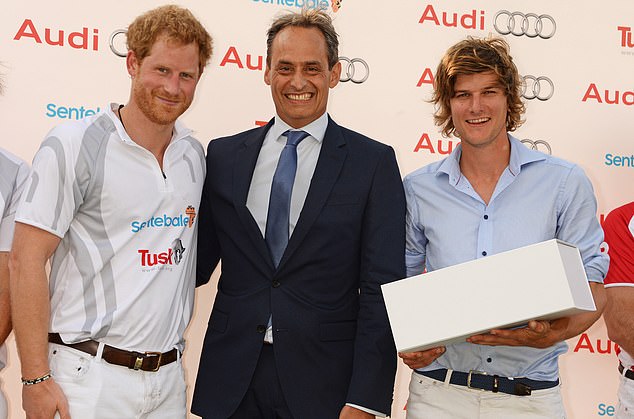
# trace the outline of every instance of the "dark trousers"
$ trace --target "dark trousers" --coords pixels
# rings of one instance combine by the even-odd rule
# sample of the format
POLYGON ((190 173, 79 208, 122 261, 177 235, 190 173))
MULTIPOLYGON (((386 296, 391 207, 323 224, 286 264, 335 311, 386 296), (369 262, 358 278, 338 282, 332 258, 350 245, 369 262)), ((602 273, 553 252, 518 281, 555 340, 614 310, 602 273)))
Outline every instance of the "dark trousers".
POLYGON ((231 419, 292 419, 292 415, 284 398, 277 373, 273 345, 268 344, 264 344, 251 382, 247 392, 236 411, 231 417, 231 419))

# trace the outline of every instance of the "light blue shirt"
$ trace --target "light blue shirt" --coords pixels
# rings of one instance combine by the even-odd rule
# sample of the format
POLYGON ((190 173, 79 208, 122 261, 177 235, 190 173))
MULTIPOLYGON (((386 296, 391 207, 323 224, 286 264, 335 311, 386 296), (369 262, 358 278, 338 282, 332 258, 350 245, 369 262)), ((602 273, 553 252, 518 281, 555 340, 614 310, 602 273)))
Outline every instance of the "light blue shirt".
MULTIPOLYGON (((428 165, 406 176, 404 182, 407 201, 406 240, 406 263, 408 276, 443 268, 475 259, 555 238, 576 245, 579 249, 589 281, 602 283, 607 271, 608 257, 600 251, 603 233, 596 216, 597 207, 592 186, 582 169, 571 163, 527 148, 517 139, 509 135, 511 147, 509 164, 500 177, 488 205, 483 201, 460 171, 461 146, 457 147, 448 158, 428 165)), ((567 351, 566 343, 562 342, 545 349, 519 347, 475 345, 466 342, 447 346, 446 352, 423 371, 444 368, 467 372, 475 370, 508 377, 526 377, 537 380, 556 380, 558 376, 558 356, 567 351)), ((487 302, 474 300, 472 305, 465 307, 452 305, 451 301, 447 301, 447 311, 458 311, 465 316, 487 302)), ((421 327, 425 327, 425 321, 442 321, 443 313, 438 313, 438 319, 421 319, 421 327)), ((522 301, 521 290, 516 295, 507 297, 522 301)), ((421 296, 420 303, 425 305, 425 299, 435 296, 421 296)))

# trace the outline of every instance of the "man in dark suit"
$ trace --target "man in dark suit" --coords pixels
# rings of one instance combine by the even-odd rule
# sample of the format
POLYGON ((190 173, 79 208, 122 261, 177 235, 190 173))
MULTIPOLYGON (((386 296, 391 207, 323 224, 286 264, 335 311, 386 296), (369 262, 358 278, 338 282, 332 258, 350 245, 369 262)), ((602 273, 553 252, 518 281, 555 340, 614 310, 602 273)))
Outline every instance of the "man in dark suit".
POLYGON ((206 283, 220 259, 222 270, 202 352, 192 411, 205 418, 294 418, 298 419, 371 418, 390 414, 396 365, 395 349, 380 288, 382 284, 404 277, 404 194, 394 152, 387 146, 336 124, 325 112, 329 89, 337 85, 340 75, 337 35, 328 16, 321 11, 307 10, 278 18, 268 31, 265 82, 270 85, 277 115, 266 126, 209 142, 207 158, 207 176, 204 188, 199 223, 198 285, 206 283))

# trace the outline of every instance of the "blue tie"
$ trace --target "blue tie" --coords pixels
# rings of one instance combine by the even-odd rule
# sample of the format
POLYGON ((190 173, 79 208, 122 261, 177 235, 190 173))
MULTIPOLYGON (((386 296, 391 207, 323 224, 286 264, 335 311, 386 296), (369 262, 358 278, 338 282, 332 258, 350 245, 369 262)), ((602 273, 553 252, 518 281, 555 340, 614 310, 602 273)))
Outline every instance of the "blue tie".
POLYGON ((287 246, 289 238, 289 222, 291 195, 297 167, 297 145, 305 138, 310 135, 304 131, 292 131, 288 130, 282 135, 287 137, 287 142, 282 151, 273 178, 271 189, 265 235, 265 240, 272 258, 275 267, 277 267, 287 246))

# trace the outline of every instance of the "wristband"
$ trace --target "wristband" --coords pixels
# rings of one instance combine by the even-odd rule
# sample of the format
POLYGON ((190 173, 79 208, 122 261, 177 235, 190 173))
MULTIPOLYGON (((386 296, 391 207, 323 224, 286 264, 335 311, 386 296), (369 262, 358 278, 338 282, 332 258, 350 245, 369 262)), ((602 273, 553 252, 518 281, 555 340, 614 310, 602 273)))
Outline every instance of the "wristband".
POLYGON ((52 375, 50 371, 45 374, 45 375, 32 379, 26 379, 22 377, 21 381, 24 386, 29 386, 37 384, 46 381, 51 378, 52 378, 52 375))

